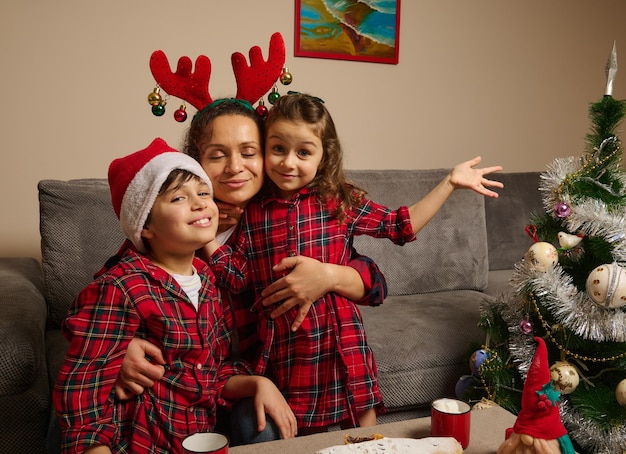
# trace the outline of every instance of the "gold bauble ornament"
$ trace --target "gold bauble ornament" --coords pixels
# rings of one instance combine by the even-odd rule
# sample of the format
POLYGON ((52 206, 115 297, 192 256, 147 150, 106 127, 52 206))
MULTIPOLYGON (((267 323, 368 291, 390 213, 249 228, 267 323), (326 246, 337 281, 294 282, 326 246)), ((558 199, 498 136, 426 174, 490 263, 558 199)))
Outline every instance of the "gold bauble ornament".
POLYGON ((578 372, 574 366, 565 361, 558 361, 550 367, 550 376, 555 388, 563 394, 570 394, 576 389, 579 384, 580 378, 578 372))
POLYGON ((162 101, 162 97, 160 94, 160 88, 156 87, 153 91, 148 94, 147 99, 150 105, 154 106, 158 106, 161 102, 162 101))
POLYGON ((289 72, 288 68, 284 67, 282 72, 280 76, 280 81, 283 85, 287 85, 291 84, 293 80, 293 75, 289 72))
POLYGON ((618 403, 622 406, 626 406, 626 379, 625 379, 621 381, 620 381, 617 386, 615 390, 615 396, 618 403))

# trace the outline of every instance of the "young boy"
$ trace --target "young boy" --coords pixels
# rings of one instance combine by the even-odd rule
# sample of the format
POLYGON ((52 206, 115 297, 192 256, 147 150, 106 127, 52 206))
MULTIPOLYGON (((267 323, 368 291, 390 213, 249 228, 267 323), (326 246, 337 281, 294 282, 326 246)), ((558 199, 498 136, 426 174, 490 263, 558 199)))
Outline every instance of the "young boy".
POLYGON ((109 169, 109 182, 113 206, 124 232, 133 245, 116 264, 104 271, 77 296, 63 325, 64 334, 71 343, 53 393, 53 398, 63 432, 62 451, 98 453, 125 452, 182 452, 182 439, 193 433, 212 431, 215 424, 216 405, 232 399, 253 396, 261 408, 273 401, 270 413, 284 437, 295 436, 296 420, 281 394, 267 378, 249 375, 245 365, 225 362, 229 352, 232 322, 229 310, 224 310, 210 270, 204 262, 195 257, 195 251, 214 239, 218 224, 218 210, 212 198, 212 183, 197 161, 171 148, 161 139, 155 139, 147 148, 112 162, 109 169), (120 401, 115 398, 114 385, 128 344, 137 335, 158 346, 164 354, 166 369, 163 379, 131 401, 120 401))

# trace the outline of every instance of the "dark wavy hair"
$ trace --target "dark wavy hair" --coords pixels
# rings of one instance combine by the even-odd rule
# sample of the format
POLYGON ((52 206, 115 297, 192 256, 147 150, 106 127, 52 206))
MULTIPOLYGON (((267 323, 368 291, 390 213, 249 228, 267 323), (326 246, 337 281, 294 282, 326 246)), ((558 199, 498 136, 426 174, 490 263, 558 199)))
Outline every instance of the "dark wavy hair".
POLYGON ((306 94, 294 93, 280 96, 271 108, 265 121, 265 129, 268 130, 273 123, 280 120, 305 123, 310 126, 313 132, 320 138, 323 149, 323 156, 315 177, 309 186, 316 190, 322 202, 332 199, 338 200, 338 205, 333 214, 341 221, 345 218, 345 212, 359 206, 366 192, 347 179, 343 167, 343 152, 333 119, 322 101, 318 98, 306 94))
POLYGON ((199 161, 200 157, 200 144, 206 140, 211 138, 213 132, 212 123, 215 118, 225 115, 237 115, 249 118, 253 120, 259 129, 262 141, 264 136, 263 120, 247 102, 230 98, 225 98, 217 100, 200 111, 195 115, 187 132, 183 145, 183 152, 186 154, 199 161))

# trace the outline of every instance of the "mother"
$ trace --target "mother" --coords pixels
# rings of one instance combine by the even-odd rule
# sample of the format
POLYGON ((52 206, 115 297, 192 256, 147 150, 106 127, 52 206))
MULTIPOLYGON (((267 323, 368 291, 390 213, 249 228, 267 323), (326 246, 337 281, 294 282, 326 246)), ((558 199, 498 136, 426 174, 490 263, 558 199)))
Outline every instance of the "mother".
MULTIPOLYGON (((185 140, 184 151, 199 161, 212 180, 216 201, 220 209, 220 223, 218 237, 222 243, 226 243, 247 203, 262 189, 264 182, 263 159, 263 128, 262 121, 248 102, 235 99, 222 99, 214 102, 195 115, 185 140)), ((384 278, 374 263, 368 258, 358 256, 353 250, 353 259, 348 266, 326 264, 310 258, 299 256, 286 258, 274 266, 274 271, 279 278, 263 292, 265 306, 282 302, 271 314, 276 318, 298 304, 299 312, 292 325, 294 330, 300 326, 313 302, 328 292, 337 292, 360 304, 379 305, 387 293, 384 278)), ((164 372, 162 354, 157 348, 140 339, 131 341, 115 390, 119 398, 129 398, 134 394, 138 394, 161 378, 164 372)), ((222 291, 223 298, 230 303, 235 321, 234 354, 254 364, 259 342, 256 330, 257 313, 251 309, 254 302, 248 293, 234 295, 222 291)), ((233 433, 235 444, 263 441, 279 437, 276 431, 266 427, 265 413, 276 418, 273 407, 257 402, 249 402, 245 405, 253 405, 257 423, 251 427, 238 427, 233 433)), ((236 412, 249 411, 242 405, 234 408, 236 412)), ((250 420, 238 414, 232 421, 250 420)))

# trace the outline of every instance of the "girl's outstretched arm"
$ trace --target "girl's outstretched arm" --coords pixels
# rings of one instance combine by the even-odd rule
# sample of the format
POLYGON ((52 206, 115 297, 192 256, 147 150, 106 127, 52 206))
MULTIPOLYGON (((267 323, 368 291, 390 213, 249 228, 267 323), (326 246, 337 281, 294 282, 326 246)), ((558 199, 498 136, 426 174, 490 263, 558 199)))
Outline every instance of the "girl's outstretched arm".
POLYGON ((487 188, 490 187, 502 188, 505 186, 500 182, 485 178, 485 175, 502 170, 502 166, 494 166, 483 168, 473 168, 481 162, 481 157, 477 157, 468 161, 456 165, 446 177, 432 190, 423 198, 409 208, 413 230, 414 234, 418 232, 430 221, 443 205, 455 189, 471 189, 480 194, 489 197, 498 197, 497 193, 487 188))

